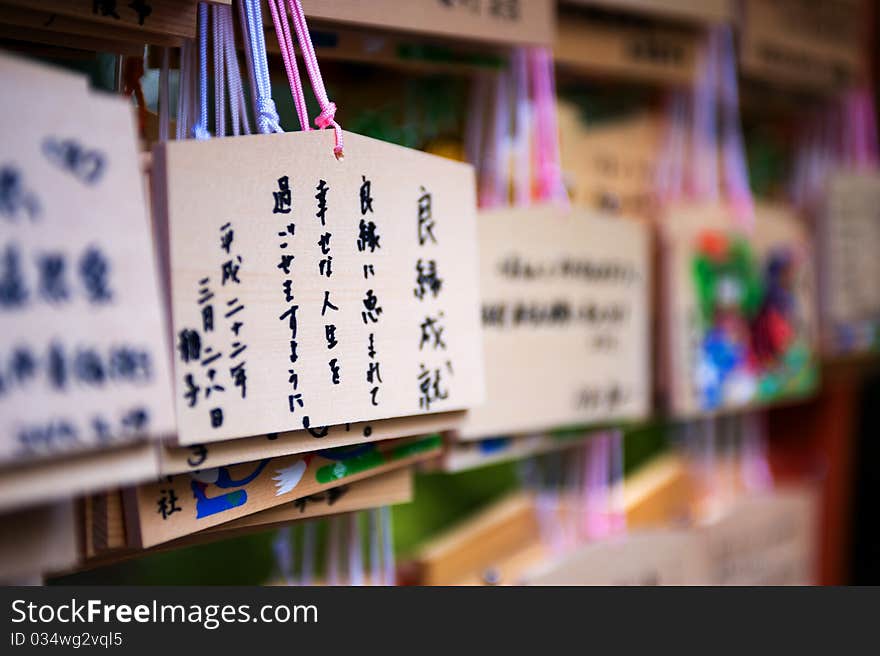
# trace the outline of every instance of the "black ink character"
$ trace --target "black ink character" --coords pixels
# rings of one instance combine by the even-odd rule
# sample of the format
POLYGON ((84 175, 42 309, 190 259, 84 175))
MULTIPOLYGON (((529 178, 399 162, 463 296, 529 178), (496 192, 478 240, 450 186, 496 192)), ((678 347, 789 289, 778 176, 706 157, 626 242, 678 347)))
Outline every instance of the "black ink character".
POLYGON ((371 182, 364 176, 362 176, 362 184, 359 191, 360 199, 360 207, 362 215, 366 215, 368 212, 372 213, 373 209, 372 205, 373 201, 371 194, 371 182))
POLYGON ((209 278, 204 278, 199 281, 199 288, 198 292, 199 296, 197 303, 201 306, 210 301, 214 296, 214 294, 207 285, 211 282, 209 278))
POLYGON ((225 388, 215 382, 216 370, 214 369, 209 369, 207 374, 209 381, 209 385, 205 389, 205 398, 209 398, 214 391, 224 392, 225 388))
POLYGON ((340 376, 339 374, 340 368, 338 364, 338 359, 334 358, 329 361, 328 365, 331 371, 332 381, 333 384, 336 385, 340 384, 340 376))
POLYGON ((363 264, 364 278, 367 279, 370 275, 374 276, 375 275, 374 268, 372 264, 365 264, 364 266, 363 264))
POLYGON ((292 280, 284 280, 282 286, 285 297, 285 301, 289 303, 295 299, 294 295, 292 291, 292 280))
POLYGON ((416 265, 417 278, 416 280, 417 286, 414 290, 414 295, 421 300, 429 290, 435 298, 441 289, 443 281, 437 275, 435 260, 428 260, 425 264, 420 258, 416 265))
POLYGON ((14 350, 11 357, 10 368, 11 375, 20 386, 35 376, 37 363, 36 359, 31 351, 24 347, 19 347, 14 350))
POLYGON ((221 228, 221 237, 220 242, 221 248, 228 254, 230 254, 231 245, 234 239, 234 230, 231 229, 231 223, 226 223, 221 228))
POLYGON ((418 237, 420 246, 424 246, 429 239, 436 244, 436 239, 433 231, 435 224, 432 215, 432 195, 426 191, 424 187, 420 187, 421 194, 418 200, 418 237))
POLYGON ((380 236, 376 233, 377 228, 376 224, 372 221, 367 222, 361 219, 359 225, 359 236, 357 241, 357 245, 359 252, 364 252, 368 247, 371 253, 380 247, 380 236))
POLYGON ((374 333, 370 333, 368 340, 368 356, 372 359, 376 356, 376 351, 374 345, 374 333))
POLYGON ((184 329, 178 333, 178 349, 182 362, 187 363, 199 360, 201 352, 201 339, 199 334, 196 330, 184 329))
POLYGON ((274 206, 273 213, 287 214, 291 212, 291 191, 289 185, 289 180, 288 176, 283 176, 278 179, 278 185, 279 191, 273 192, 274 202, 274 206))
POLYGON ((128 5, 128 7, 134 10, 138 15, 138 24, 143 27, 145 19, 151 15, 153 10, 152 8, 146 0, 133 0, 128 5))
POLYGON ((80 260, 79 270, 90 301, 94 303, 105 303, 112 300, 112 293, 109 288, 109 283, 108 279, 110 267, 109 261, 97 247, 91 247, 85 252, 80 260))
POLYGON ((13 220, 21 213, 26 214, 30 220, 34 220, 40 214, 40 205, 35 195, 24 188, 20 171, 10 166, 3 166, 0 170, 0 214, 13 220))
POLYGON ((37 263, 39 274, 39 293, 46 301, 53 303, 65 300, 70 296, 64 277, 66 263, 63 255, 59 253, 38 256, 37 263))
POLYGON ((121 19, 117 12, 117 0, 93 0, 93 14, 97 14, 101 16, 108 17, 108 16, 118 20, 121 19))
POLYGON ((316 189, 318 193, 314 196, 318 203, 318 209, 316 216, 320 221, 323 227, 325 224, 325 216, 327 209, 326 195, 329 189, 325 180, 321 179, 316 189))
POLYGON ((73 139, 59 140, 53 137, 48 137, 43 141, 42 148, 44 154, 50 162, 59 166, 69 172, 80 181, 91 186, 98 182, 102 176, 106 165, 104 156, 100 151, 87 149, 73 139))
MULTIPOLYGON (((232 299, 226 303, 227 307, 236 306, 224 314, 224 318, 229 318, 233 316, 239 312, 245 309, 244 305, 239 303, 237 296, 236 298, 232 299)), ((234 332, 238 335, 238 331, 233 327, 234 332)), ((239 321, 235 324, 240 326, 239 321)))
POLYGON ((223 413, 222 408, 217 407, 210 410, 210 415, 211 427, 216 429, 222 426, 223 422, 223 413))
POLYGON ((291 339, 296 339, 298 333, 297 312, 300 306, 296 305, 291 305, 283 314, 278 317, 280 321, 288 320, 288 325, 291 332, 291 339))
POLYGON ((214 320, 213 305, 207 305, 201 309, 203 331, 208 332, 213 332, 214 326, 214 320))
POLYGON ((187 465, 194 468, 199 466, 204 463, 207 457, 208 451, 205 445, 194 445, 190 447, 192 455, 187 458, 187 465))
POLYGON ((83 349, 78 351, 74 357, 73 366, 74 375, 77 380, 88 385, 99 385, 103 384, 106 378, 106 371, 100 357, 96 351, 92 349, 83 349))
POLYGON ((0 308, 10 309, 22 307, 27 301, 29 295, 23 279, 21 268, 19 249, 13 245, 8 245, 4 251, 2 260, 3 270, 0 276, 0 308))
POLYGON ((329 294, 330 292, 327 290, 325 290, 324 295, 324 299, 321 314, 323 317, 328 308, 334 311, 338 311, 340 309, 330 301, 329 294))
POLYGON ((241 392, 241 398, 246 399, 246 385, 247 379, 245 367, 246 362, 240 362, 230 369, 230 374, 233 380, 234 386, 240 388, 241 392))
POLYGON ((289 395, 288 399, 289 403, 289 409, 291 413, 295 413, 295 409, 297 405, 301 408, 304 407, 304 403, 302 399, 302 394, 297 393, 289 395))
POLYGON ((109 361, 109 375, 110 379, 132 382, 147 382, 151 376, 151 363, 150 354, 146 351, 134 349, 125 345, 111 350, 109 361))
POLYGON ((448 392, 441 389, 441 369, 428 370, 424 364, 420 364, 420 372, 418 377, 420 394, 419 404, 424 410, 429 411, 432 403, 448 398, 448 392))
POLYGON ((372 406, 378 406, 379 404, 377 399, 377 395, 379 391, 379 387, 375 386, 370 390, 371 398, 371 402, 372 406))
POLYGON ((377 381, 381 384, 383 382, 381 377, 380 370, 380 362, 370 362, 368 368, 366 375, 366 379, 368 383, 372 384, 377 381))
POLYGON ((223 356, 221 352, 214 352, 212 347, 206 347, 204 350, 204 354, 206 357, 200 363, 203 367, 207 366, 211 364, 223 356))
POLYGON ((240 285, 240 280, 238 277, 238 273, 241 267, 242 257, 238 256, 235 258, 224 262, 222 266, 222 274, 221 285, 225 285, 227 281, 230 281, 240 285))
POLYGON ((282 254, 281 259, 277 267, 279 269, 283 271, 285 275, 290 275, 290 268, 291 264, 294 259, 293 255, 282 254))
POLYGON ((328 255, 330 251, 330 242, 332 234, 328 232, 324 232, 320 237, 318 242, 322 255, 328 255))
POLYGON ((428 315, 420 325, 421 331, 421 337, 419 345, 420 352, 427 343, 433 350, 440 349, 446 350, 446 345, 442 338, 444 328, 439 324, 439 320, 444 316, 442 312, 435 318, 428 315))
POLYGON ((319 274, 326 277, 330 278, 332 275, 332 256, 328 256, 327 258, 323 259, 319 262, 319 274))
POLYGON ((149 413, 144 407, 137 407, 126 412, 121 421, 123 428, 127 431, 133 434, 140 434, 144 432, 149 422, 149 413))
POLYGON ((330 350, 334 348, 338 343, 338 341, 335 336, 336 326, 332 324, 326 324, 325 327, 325 337, 327 344, 327 349, 330 350))
POLYGON ((192 374, 185 374, 184 381, 187 387, 184 396, 188 402, 188 407, 195 407, 197 403, 198 397, 201 387, 196 384, 192 374))
POLYGON ((48 371, 50 383, 55 390, 64 390, 67 380, 67 366, 61 346, 57 344, 51 344, 49 351, 49 358, 48 371))
POLYGON ((308 431, 311 436, 317 438, 321 438, 326 437, 329 432, 329 427, 327 426, 322 427, 318 428, 312 428, 310 423, 310 419, 307 415, 303 417, 303 428, 308 431))
POLYGON ((173 488, 161 489, 161 496, 157 503, 158 508, 157 512, 162 515, 163 520, 165 520, 171 515, 176 512, 182 511, 181 507, 177 505, 178 498, 173 488))
POLYGON ((374 323, 378 322, 378 316, 382 314, 383 310, 378 304, 378 299, 375 295, 372 289, 367 291, 365 298, 362 302, 366 310, 362 312, 362 319, 364 324, 368 324, 368 320, 374 323))

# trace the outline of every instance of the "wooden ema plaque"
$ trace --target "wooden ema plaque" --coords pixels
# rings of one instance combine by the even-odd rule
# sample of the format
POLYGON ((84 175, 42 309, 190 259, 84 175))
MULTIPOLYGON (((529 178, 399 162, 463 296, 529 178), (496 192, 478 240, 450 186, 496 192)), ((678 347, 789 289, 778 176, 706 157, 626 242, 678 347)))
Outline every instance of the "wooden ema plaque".
POLYGON ((439 455, 442 443, 438 435, 423 438, 358 445, 354 447, 272 458, 166 477, 158 482, 126 490, 126 524, 131 527, 130 538, 135 545, 146 548, 228 522, 342 485, 404 467, 439 455))
POLYGON ((819 383, 816 350, 818 335, 814 296, 815 282, 810 241, 803 221, 784 206, 757 205, 754 232, 751 238, 736 229, 733 217, 720 205, 678 206, 667 211, 662 227, 665 254, 664 291, 661 303, 665 329, 667 390, 671 412, 679 416, 693 416, 758 407, 811 394, 819 383))
POLYGON ((122 445, 174 433, 165 307, 160 300, 154 245, 144 202, 132 109, 126 99, 88 92, 82 77, 66 75, 4 56, 0 60, 4 91, 0 103, 3 131, 0 159, 0 362, 0 462, 11 462, 122 445))
POLYGON ((647 228, 637 222, 617 219, 578 209, 567 211, 549 206, 482 212, 479 218, 483 339, 487 377, 487 403, 468 412, 459 436, 470 439, 645 417, 649 409, 648 293, 649 285, 649 238, 647 228))
POLYGON ((344 161, 334 159, 332 132, 312 131, 171 143, 156 147, 155 209, 166 222, 170 240, 170 267, 179 441, 185 445, 284 431, 305 430, 317 438, 328 434, 328 426, 465 409, 483 401, 483 371, 479 330, 474 173, 470 166, 346 132, 344 161))

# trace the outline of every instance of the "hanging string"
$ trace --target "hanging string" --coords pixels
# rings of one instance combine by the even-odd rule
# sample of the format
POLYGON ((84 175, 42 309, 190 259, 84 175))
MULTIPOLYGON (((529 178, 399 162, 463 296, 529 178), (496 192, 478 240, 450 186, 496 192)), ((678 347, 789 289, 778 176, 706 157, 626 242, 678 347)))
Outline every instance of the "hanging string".
POLYGON ((727 25, 717 27, 717 46, 720 71, 720 88, 723 128, 723 140, 722 153, 724 168, 726 191, 734 213, 734 217, 742 228, 750 232, 754 229, 754 203, 749 184, 744 142, 739 111, 739 98, 736 67, 736 58, 731 27, 727 25))
POLYGON ((666 128, 663 145, 657 161, 656 176, 656 192, 658 201, 663 205, 681 200, 685 191, 685 165, 687 140, 686 127, 689 121, 688 106, 688 96, 684 91, 676 90, 669 93, 666 103, 666 128))
POLYGON ((718 170, 717 113, 717 32, 709 29, 703 51, 703 66, 693 88, 693 113, 691 147, 692 151, 692 165, 689 172, 689 189, 693 200, 716 202, 719 196, 718 170))
POLYGON ((308 115, 302 84, 295 56, 295 51, 291 36, 291 32, 283 0, 267 0, 270 10, 289 84, 300 126, 303 131, 310 130, 308 115))
POLYGON ((370 580, 372 585, 381 585, 383 580, 382 559, 380 536, 381 529, 380 524, 380 512, 378 508, 368 511, 369 552, 370 568, 370 580))
POLYGON ((191 100, 192 72, 190 51, 193 47, 192 41, 188 40, 184 40, 181 47, 180 58, 180 68, 178 90, 177 121, 176 122, 176 139, 179 140, 185 139, 189 133, 189 121, 191 100))
POLYGON ((494 90, 493 111, 490 135, 490 139, 486 145, 485 160, 479 193, 479 206, 485 208, 491 208, 509 205, 509 199, 507 186, 508 182, 506 139, 509 129, 508 78, 504 73, 499 73, 494 80, 494 90))
POLYGON ((251 107, 255 117, 259 114, 257 103, 257 95, 254 64, 250 45, 251 41, 251 36, 248 24, 248 20, 245 8, 245 0, 240 0, 234 4, 238 6, 239 24, 242 34, 242 40, 244 44, 245 61, 250 91, 251 107))
POLYGON ((225 82, 226 74, 225 65, 225 31, 222 23, 221 10, 230 8, 212 4, 211 11, 212 43, 213 47, 213 67, 215 115, 214 130, 217 137, 226 136, 225 94, 225 82))
POLYGON ((512 67, 514 94, 514 130, 512 148, 514 155, 513 186, 514 205, 522 207, 529 205, 531 200, 531 152, 530 145, 532 134, 531 126, 532 122, 532 112, 529 94, 529 84, 527 54, 523 48, 517 48, 512 55, 512 67))
POLYGON ((558 127, 556 112, 556 98, 553 63, 553 57, 547 48, 531 48, 528 53, 531 64, 531 78, 533 89, 535 119, 535 145, 537 198, 541 200, 568 203, 568 196, 563 182, 560 164, 560 153, 558 127))
POLYGON ((624 492, 624 436, 621 430, 617 429, 611 432, 610 475, 610 484, 612 492, 609 496, 611 505, 611 532, 616 533, 627 532, 627 521, 624 492))
POLYGON ((291 530, 288 526, 278 529, 272 544, 273 553, 277 569, 282 580, 288 585, 293 585, 293 564, 294 560, 291 530))
POLYGON ((315 568, 316 538, 317 527, 315 521, 307 521, 303 527, 303 537, 301 567, 301 585, 308 586, 313 584, 315 568))
POLYGON ((341 518, 337 516, 329 518, 329 529, 327 557, 328 584, 332 586, 336 586, 340 584, 339 568, 341 536, 341 518))
POLYGON ((235 40, 231 7, 225 7, 217 6, 221 13, 222 34, 227 75, 227 83, 230 101, 230 110, 233 135, 250 134, 251 132, 238 62, 235 40))
POLYGON ((338 160, 344 155, 342 127, 335 121, 336 105, 328 98, 304 15, 300 0, 287 0, 292 15, 299 43, 312 86, 321 111, 315 119, 315 125, 321 129, 332 127, 335 135, 334 153, 338 160))
POLYGON ((199 94, 199 117, 192 129, 193 137, 197 139, 207 139, 211 136, 208 130, 208 90, 207 86, 208 80, 207 48, 208 32, 208 4, 200 1, 198 9, 198 46, 199 68, 198 86, 199 94))
POLYGON ((383 549, 383 562, 384 570, 383 585, 388 586, 392 586, 396 585, 396 569, 393 538, 391 511, 389 506, 383 506, 380 510, 382 543, 383 549))
POLYGON ((262 15, 260 4, 260 0, 242 0, 247 30, 247 46, 249 50, 249 64, 252 75, 253 87, 256 110, 256 122, 258 131, 263 134, 282 132, 276 107, 271 95, 271 83, 268 68, 263 30, 262 15))
POLYGON ((360 519, 359 513, 351 513, 349 516, 349 534, 348 549, 349 571, 349 583, 353 586, 364 586, 364 571, 362 549, 362 541, 360 519))
POLYGON ((170 75, 170 48, 164 47, 162 51, 161 65, 159 79, 159 141, 165 143, 169 137, 170 115, 169 101, 170 93, 169 77, 170 75))
POLYGON ((490 92, 491 80, 489 73, 482 71, 476 74, 473 78, 465 131, 465 154, 466 160, 474 165, 479 176, 482 177, 482 168, 483 164, 485 115, 484 108, 488 105, 490 92))

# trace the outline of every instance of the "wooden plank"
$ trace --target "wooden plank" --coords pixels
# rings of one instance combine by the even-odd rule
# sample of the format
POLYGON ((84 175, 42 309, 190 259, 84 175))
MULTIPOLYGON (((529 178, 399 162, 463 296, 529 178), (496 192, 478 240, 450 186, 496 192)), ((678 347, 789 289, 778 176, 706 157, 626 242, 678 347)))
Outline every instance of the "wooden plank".
POLYGON ((346 132, 344 161, 333 157, 333 134, 325 130, 202 141, 169 142, 154 150, 154 207, 169 225, 173 324, 177 343, 176 365, 179 442, 185 445, 305 428, 320 436, 331 425, 465 409, 483 400, 483 377, 478 328, 474 176, 470 166, 346 132), (246 381, 235 374, 245 364, 246 381))
POLYGON ((69 500, 55 504, 40 506, 2 515, 0 519, 6 528, 0 535, 0 581, 7 585, 24 584, 32 577, 41 578, 45 573, 71 567, 76 562, 78 554, 77 542, 76 515, 73 503, 69 500))
MULTIPOLYGON (((35 43, 81 51, 90 53, 97 52, 105 52, 131 56, 137 56, 143 52, 143 46, 128 41, 103 39, 92 37, 84 37, 77 34, 63 33, 27 27, 5 23, 0 16, 0 38, 12 40, 18 42, 35 43)), ((0 7, 1 16, 4 8, 0 7)))
MULTIPOLYGON (((486 585, 486 574, 490 572, 492 580, 505 584, 517 583, 539 564, 551 555, 541 543, 534 497, 520 491, 492 504, 427 543, 418 552, 411 567, 415 572, 413 583, 427 585, 486 585)), ((654 531, 687 516, 693 488, 685 463, 675 455, 667 454, 653 460, 636 471, 616 490, 611 493, 612 498, 622 498, 628 529, 654 531)), ((567 513, 570 504, 576 506, 578 500, 570 501, 563 497, 560 502, 561 513, 567 513)))
POLYGON ((822 349, 828 355, 867 353, 880 349, 880 287, 876 284, 880 271, 880 266, 873 255, 880 247, 880 175, 870 172, 839 171, 829 178, 824 204, 817 217, 818 234, 817 247, 820 265, 819 293, 822 322, 822 349))
POLYGON ((128 490, 125 498, 127 521, 133 546, 149 547, 336 487, 342 484, 377 475, 436 457, 440 452, 441 442, 438 436, 413 440, 393 441, 307 454, 274 458, 168 477, 158 482, 128 490))
MULTIPOLYGON (((124 519, 121 507, 114 506, 112 501, 106 505, 108 512, 106 516, 107 530, 113 537, 106 549, 87 550, 84 562, 80 563, 80 568, 91 568, 146 555, 229 538, 288 525, 297 522, 384 506, 411 502, 413 492, 412 473, 407 467, 384 474, 374 476, 266 510, 147 549, 130 548, 124 540, 124 519), (115 538, 123 533, 123 542, 115 538)), ((85 535, 92 533, 96 527, 88 519, 85 524, 85 535)))
POLYGON ((65 40, 91 51, 100 51, 114 44, 118 44, 115 49, 107 52, 119 52, 119 48, 136 49, 142 54, 144 43, 159 46, 180 46, 183 37, 162 33, 144 32, 143 30, 121 26, 115 26, 111 29, 106 25, 89 20, 57 14, 39 9, 31 5, 27 7, 11 6, 7 0, 0 4, 0 23, 10 26, 54 34, 60 45, 65 45, 65 40))
POLYGON ((623 221, 580 209, 562 210, 548 205, 481 213, 479 219, 480 259, 480 288, 483 305, 483 348, 486 360, 488 401, 469 411, 457 435, 464 440, 624 420, 637 420, 647 415, 650 406, 648 333, 649 237, 646 227, 634 221, 623 221))
POLYGON ((302 0, 303 9, 307 18, 377 28, 444 36, 456 39, 520 45, 550 45, 554 39, 555 3, 551 0, 530 0, 526 2, 481 2, 469 0, 439 3, 435 0, 376 0, 366 3, 355 0, 302 0))
POLYGON ((630 218, 651 221, 656 214, 655 190, 657 158, 661 150, 665 121, 659 112, 640 112, 588 126, 583 124, 580 110, 571 103, 559 103, 559 112, 561 164, 571 200, 574 204, 630 218))
POLYGON ((688 84, 694 79, 699 59, 700 31, 688 26, 624 21, 593 15, 576 14, 564 14, 559 24, 557 41, 554 46, 554 58, 559 66, 577 72, 633 80, 655 85, 677 85, 688 84))
POLYGON ((546 453, 567 449, 580 444, 599 432, 580 432, 575 434, 563 433, 557 434, 541 433, 511 437, 492 438, 467 442, 453 442, 448 445, 441 463, 441 470, 454 473, 546 453))
POLYGON ((729 0, 562 0, 564 4, 590 6, 610 10, 635 14, 646 17, 654 17, 662 19, 691 22, 695 24, 728 22, 733 19, 733 3, 729 0))
POLYGON ((663 222, 665 275, 663 299, 665 340, 668 358, 666 388, 671 411, 678 416, 693 416, 757 408, 787 400, 801 399, 812 394, 818 385, 816 309, 812 299, 815 281, 810 242, 804 223, 785 206, 757 205, 755 234, 751 240, 741 233, 727 210, 718 206, 699 205, 669 209, 663 222))
POLYGON ((95 492, 108 487, 134 484, 155 479, 159 475, 157 450, 154 444, 140 443, 100 451, 13 465, 0 469, 0 510, 6 510, 34 504, 43 503, 95 492))
POLYGON ((413 417, 406 417, 329 427, 327 436, 316 438, 304 430, 182 447, 163 445, 161 452, 161 474, 168 475, 238 463, 251 460, 302 453, 319 447, 326 449, 376 441, 430 434, 451 430, 460 424, 464 417, 464 412, 452 412, 413 417))
POLYGON ((2 175, 15 185, 11 203, 4 205, 0 219, 4 226, 2 252, 4 282, 0 328, 5 340, 0 353, 0 462, 7 463, 80 452, 168 436, 174 430, 164 304, 160 301, 155 253, 142 190, 132 110, 127 100, 113 95, 88 93, 80 76, 65 85, 46 86, 60 74, 34 75, 34 66, 4 55, 0 60, 0 70, 5 86, 0 114, 4 126, 2 175))
POLYGON ((36 9, 61 17, 68 17, 95 23, 101 26, 106 33, 108 28, 124 28, 137 31, 149 39, 151 34, 162 34, 185 38, 196 38, 197 2, 193 0, 148 0, 129 2, 82 0, 3 0, 5 4, 24 9, 36 9))
POLYGON ((708 576, 706 581, 713 585, 811 585, 817 583, 818 523, 819 516, 816 491, 810 486, 799 486, 741 498, 718 520, 700 530, 700 538, 707 553, 708 576))
POLYGON ((743 74, 781 84, 819 90, 832 91, 859 85, 866 74, 863 55, 867 37, 866 6, 862 0, 827 0, 823 2, 794 2, 790 0, 746 0, 743 5, 740 46, 740 66, 743 74))

